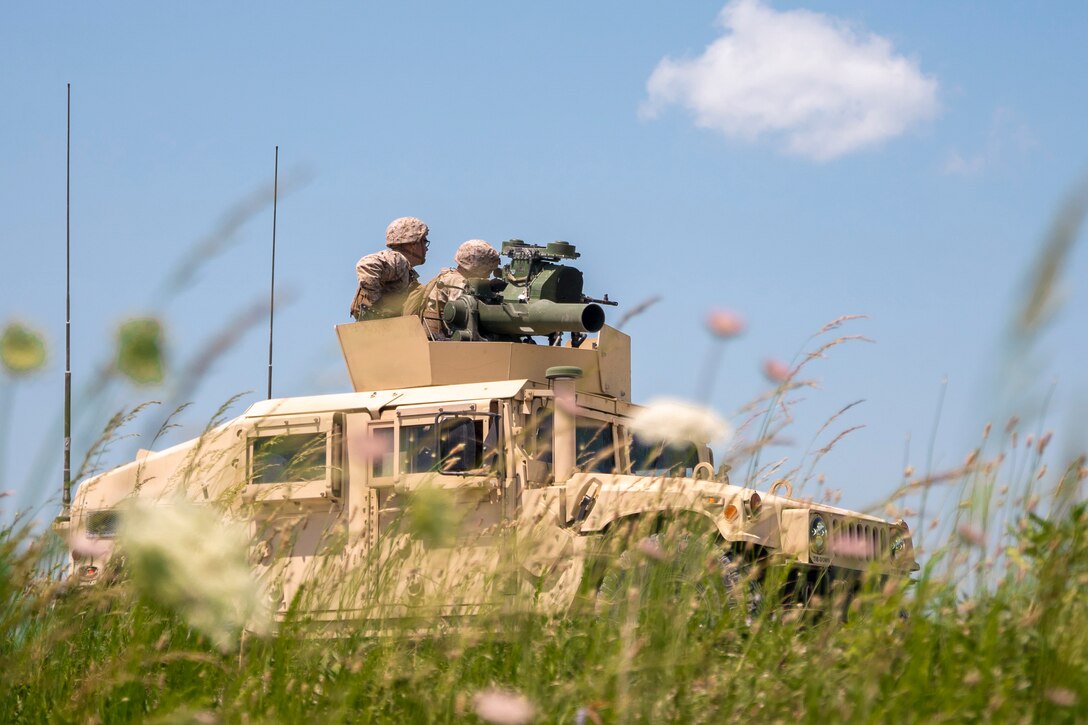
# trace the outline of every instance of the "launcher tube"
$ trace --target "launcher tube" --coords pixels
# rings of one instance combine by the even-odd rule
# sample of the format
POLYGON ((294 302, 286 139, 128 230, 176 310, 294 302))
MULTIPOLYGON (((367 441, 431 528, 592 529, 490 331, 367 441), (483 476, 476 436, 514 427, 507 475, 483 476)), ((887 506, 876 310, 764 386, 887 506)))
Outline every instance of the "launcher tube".
POLYGON ((598 304, 556 303, 546 300, 536 300, 526 303, 478 304, 479 328, 484 333, 507 335, 544 335, 559 332, 595 333, 604 326, 605 316, 603 309, 598 304))

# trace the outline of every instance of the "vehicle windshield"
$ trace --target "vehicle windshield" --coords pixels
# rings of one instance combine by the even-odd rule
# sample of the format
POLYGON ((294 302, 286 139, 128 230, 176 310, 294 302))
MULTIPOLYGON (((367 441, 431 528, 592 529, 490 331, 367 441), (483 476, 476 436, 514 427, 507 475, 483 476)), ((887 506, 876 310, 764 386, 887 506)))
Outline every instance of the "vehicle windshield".
POLYGON ((684 477, 692 475, 695 467, 699 462, 699 454, 697 446, 693 443, 671 444, 667 445, 659 442, 648 443, 632 433, 630 449, 631 472, 636 475, 651 476, 677 476, 684 477))
POLYGON ((590 418, 578 417, 576 424, 576 447, 577 455, 576 468, 580 471, 599 473, 616 473, 612 425, 608 422, 590 418))
MULTIPOLYGON (((582 416, 576 418, 575 436, 576 460, 575 468, 579 471, 593 473, 618 473, 616 462, 614 433, 612 424, 608 421, 582 416)), ((554 417, 550 405, 541 409, 534 418, 530 427, 531 435, 527 441, 527 449, 533 458, 550 465, 552 461, 552 439, 554 431, 554 417)))

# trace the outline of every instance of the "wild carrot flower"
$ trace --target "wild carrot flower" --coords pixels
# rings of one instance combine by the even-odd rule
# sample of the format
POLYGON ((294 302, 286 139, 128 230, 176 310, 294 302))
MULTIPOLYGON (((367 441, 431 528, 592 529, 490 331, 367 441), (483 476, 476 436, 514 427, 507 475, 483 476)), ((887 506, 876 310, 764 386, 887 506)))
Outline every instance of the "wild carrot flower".
POLYGON ((258 634, 267 633, 270 623, 269 612, 247 562, 247 535, 241 527, 225 520, 211 508, 184 502, 154 503, 135 501, 124 509, 119 530, 119 541, 134 584, 145 596, 178 612, 190 626, 204 634, 223 652, 231 649, 241 628, 246 627, 258 634))
POLYGON ((641 440, 662 442, 670 445, 681 446, 694 442, 701 443, 724 443, 732 436, 732 430, 728 423, 711 410, 695 404, 676 399, 662 398, 651 402, 636 412, 630 424, 630 428, 641 440))

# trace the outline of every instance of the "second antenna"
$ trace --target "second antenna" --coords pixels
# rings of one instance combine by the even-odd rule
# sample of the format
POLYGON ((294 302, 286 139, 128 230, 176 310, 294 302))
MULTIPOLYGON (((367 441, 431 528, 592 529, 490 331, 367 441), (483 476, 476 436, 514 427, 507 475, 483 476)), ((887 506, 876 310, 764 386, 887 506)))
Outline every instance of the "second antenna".
POLYGON ((278 192, 278 144, 275 148, 273 204, 272 246, 271 261, 271 275, 269 313, 270 322, 269 335, 268 377, 267 396, 269 400, 272 396, 273 341, 274 321, 275 275, 276 232, 277 202, 278 192))

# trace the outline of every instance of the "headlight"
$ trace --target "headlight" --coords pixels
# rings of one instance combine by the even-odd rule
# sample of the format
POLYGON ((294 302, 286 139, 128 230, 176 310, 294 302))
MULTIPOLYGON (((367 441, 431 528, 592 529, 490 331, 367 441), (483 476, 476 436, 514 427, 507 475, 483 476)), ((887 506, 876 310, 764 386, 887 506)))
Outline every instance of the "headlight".
POLYGON ((890 547, 891 558, 895 558, 902 552, 905 547, 905 539, 903 535, 897 533, 892 540, 890 547))
POLYGON ((825 551, 827 544, 828 530, 821 515, 814 515, 810 522, 810 529, 809 533, 810 541, 810 550, 814 553, 821 554, 825 551))

